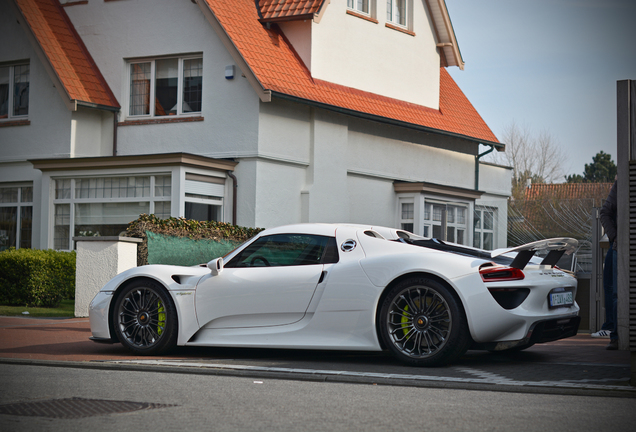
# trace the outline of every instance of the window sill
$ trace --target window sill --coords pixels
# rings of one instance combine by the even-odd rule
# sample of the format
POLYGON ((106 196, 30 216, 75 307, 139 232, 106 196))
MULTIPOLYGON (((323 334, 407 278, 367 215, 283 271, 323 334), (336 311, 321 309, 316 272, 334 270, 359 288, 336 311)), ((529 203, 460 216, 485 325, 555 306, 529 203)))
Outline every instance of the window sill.
POLYGON ((27 126, 31 124, 30 120, 10 120, 8 121, 0 121, 0 127, 25 126, 27 126))
POLYGON ((377 24, 380 22, 379 21, 366 15, 350 10, 347 10, 347 14, 351 15, 355 17, 360 18, 364 20, 377 24))
POLYGON ((197 117, 184 117, 170 118, 162 117, 149 119, 129 120, 118 122, 118 126, 124 126, 147 125, 165 124, 172 123, 191 122, 195 122, 204 121, 203 117, 195 116, 197 117))
POLYGON ((79 0, 75 1, 68 1, 67 3, 61 4, 62 7, 66 7, 78 5, 84 5, 88 4, 88 0, 79 0))
POLYGON ((399 27, 399 26, 388 23, 385 23, 385 26, 388 28, 407 34, 411 36, 415 36, 415 33, 405 28, 399 27))

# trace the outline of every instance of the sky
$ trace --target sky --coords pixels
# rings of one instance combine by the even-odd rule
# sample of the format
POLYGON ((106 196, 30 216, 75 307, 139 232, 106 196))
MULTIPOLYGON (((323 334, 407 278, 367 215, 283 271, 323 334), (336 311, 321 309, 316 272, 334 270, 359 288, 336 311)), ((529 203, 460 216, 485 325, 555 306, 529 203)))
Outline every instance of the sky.
POLYGON ((636 78, 636 0, 445 0, 465 65, 463 72, 457 67, 448 68, 451 75, 500 141, 503 130, 514 122, 529 129, 534 135, 547 131, 565 154, 564 174, 583 174, 585 164, 592 164, 592 159, 600 150, 610 154, 616 164, 616 81, 636 78))

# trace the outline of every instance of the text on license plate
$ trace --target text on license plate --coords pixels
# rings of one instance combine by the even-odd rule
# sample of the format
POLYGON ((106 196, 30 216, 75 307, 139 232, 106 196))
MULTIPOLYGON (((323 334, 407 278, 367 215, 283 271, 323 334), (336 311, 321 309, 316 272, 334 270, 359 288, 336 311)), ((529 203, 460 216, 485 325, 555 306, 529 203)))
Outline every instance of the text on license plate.
POLYGON ((570 290, 565 292, 550 293, 549 298, 549 303, 550 307, 566 306, 570 306, 574 304, 573 298, 573 294, 570 290))

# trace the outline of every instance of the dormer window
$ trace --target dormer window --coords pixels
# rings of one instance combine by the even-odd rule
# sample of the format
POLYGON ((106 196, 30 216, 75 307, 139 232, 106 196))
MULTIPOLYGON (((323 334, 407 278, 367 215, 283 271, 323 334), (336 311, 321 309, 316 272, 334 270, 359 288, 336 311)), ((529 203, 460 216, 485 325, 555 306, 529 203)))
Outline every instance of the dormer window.
POLYGON ((347 0, 347 4, 348 8, 356 12, 358 12, 366 15, 370 15, 370 8, 369 6, 370 0, 347 0))
POLYGON ((407 0, 387 0, 387 22, 398 25, 403 27, 407 27, 407 0))

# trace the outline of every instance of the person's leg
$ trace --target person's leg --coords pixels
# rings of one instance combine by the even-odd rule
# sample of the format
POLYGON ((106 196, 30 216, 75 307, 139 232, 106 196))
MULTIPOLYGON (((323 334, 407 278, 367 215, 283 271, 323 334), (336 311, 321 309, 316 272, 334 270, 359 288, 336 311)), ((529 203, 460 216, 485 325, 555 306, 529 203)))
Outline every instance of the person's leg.
POLYGON ((611 331, 613 328, 613 314, 612 310, 613 306, 613 260, 614 252, 611 244, 610 247, 606 254, 604 262, 603 277, 604 304, 605 310, 605 321, 600 330, 607 330, 611 331))
POLYGON ((614 250, 612 255, 613 274, 612 305, 612 313, 613 325, 612 330, 610 336, 610 342, 606 349, 614 350, 618 348, 617 317, 617 251, 614 250))

